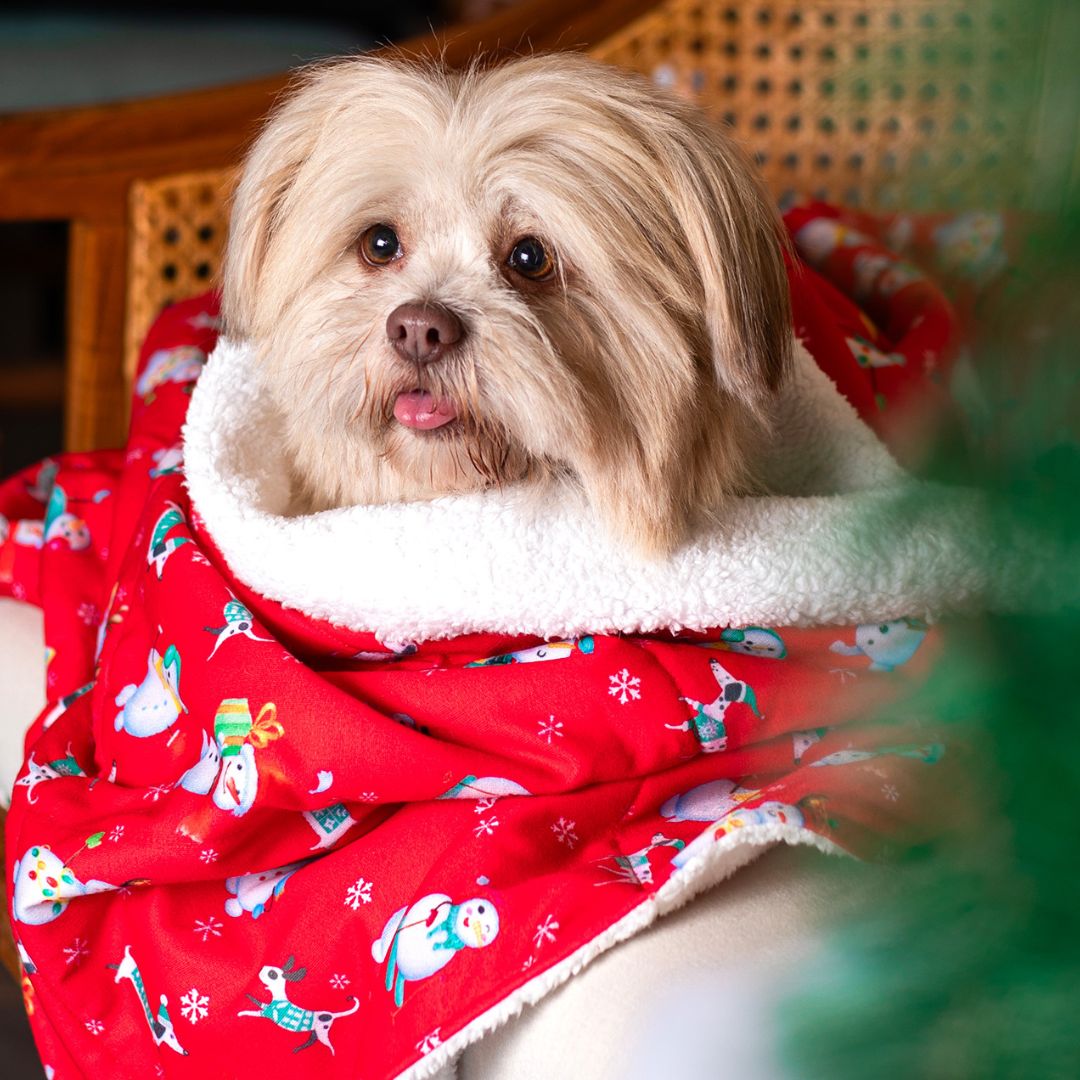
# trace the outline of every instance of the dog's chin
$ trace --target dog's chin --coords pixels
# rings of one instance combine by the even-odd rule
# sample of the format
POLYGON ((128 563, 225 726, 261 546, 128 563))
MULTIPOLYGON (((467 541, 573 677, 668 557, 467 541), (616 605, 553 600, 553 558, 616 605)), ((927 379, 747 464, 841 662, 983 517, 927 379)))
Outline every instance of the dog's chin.
POLYGON ((448 400, 438 401, 435 413, 415 409, 415 402, 401 402, 396 394, 375 411, 354 416, 341 428, 321 430, 315 457, 311 441, 294 448, 293 471, 297 497, 293 512, 314 512, 345 506, 434 499, 442 496, 471 493, 528 481, 543 472, 530 454, 497 423, 482 421, 470 413, 457 411, 448 400), (351 469, 327 468, 327 461, 351 462, 351 469))
POLYGON ((525 480, 532 471, 528 454, 499 431, 477 427, 470 418, 453 417, 444 423, 428 428, 411 427, 394 419, 387 424, 381 438, 381 461, 397 477, 405 498, 422 499, 487 489, 525 480))

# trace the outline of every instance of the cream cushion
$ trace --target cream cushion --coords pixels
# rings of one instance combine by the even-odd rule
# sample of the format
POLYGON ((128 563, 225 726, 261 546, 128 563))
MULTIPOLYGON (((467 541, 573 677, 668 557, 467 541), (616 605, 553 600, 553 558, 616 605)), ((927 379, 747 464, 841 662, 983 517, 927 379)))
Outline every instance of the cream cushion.
POLYGON ((13 784, 23 761, 23 741, 26 729, 45 705, 45 673, 43 616, 37 607, 0 597, 0 805, 8 806, 13 784))

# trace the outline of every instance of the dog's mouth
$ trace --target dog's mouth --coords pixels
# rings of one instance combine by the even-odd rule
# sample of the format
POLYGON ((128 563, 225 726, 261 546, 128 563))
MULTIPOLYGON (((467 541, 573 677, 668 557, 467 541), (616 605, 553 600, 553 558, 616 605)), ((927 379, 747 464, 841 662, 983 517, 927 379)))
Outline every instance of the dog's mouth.
POLYGON ((415 430, 426 431, 442 427, 457 418, 457 409, 452 401, 445 399, 437 399, 428 391, 420 389, 399 393, 395 399, 393 410, 395 419, 404 426, 415 430))
POLYGON ((419 476, 422 483, 443 493, 466 490, 525 477, 531 465, 526 448, 517 444, 505 426, 485 412, 478 382, 467 373, 458 380, 448 377, 425 389, 420 379, 388 386, 385 395, 375 399, 371 386, 352 419, 366 418, 383 440, 383 457, 406 476, 419 476))

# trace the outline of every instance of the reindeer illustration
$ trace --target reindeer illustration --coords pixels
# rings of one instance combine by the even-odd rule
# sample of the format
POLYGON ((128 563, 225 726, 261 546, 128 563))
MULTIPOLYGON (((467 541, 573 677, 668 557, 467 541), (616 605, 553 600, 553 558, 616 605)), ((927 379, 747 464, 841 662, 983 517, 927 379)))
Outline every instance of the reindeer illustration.
POLYGON ((294 1053, 312 1046, 317 1041, 326 1046, 333 1056, 334 1050, 329 1038, 330 1028, 336 1019, 354 1014, 359 1008, 359 1000, 350 994, 349 998, 353 1003, 351 1009, 336 1013, 325 1011, 317 1012, 299 1007, 289 1000, 285 983, 299 981, 306 976, 306 968, 294 969, 295 957, 290 955, 283 966, 266 965, 259 971, 259 979, 271 994, 271 1001, 264 1003, 250 993, 246 996, 258 1007, 257 1011, 247 1010, 238 1011, 237 1015, 269 1019, 284 1030, 298 1032, 310 1032, 308 1040, 294 1048, 294 1053))
POLYGON ((140 971, 131 954, 130 946, 125 946, 124 955, 120 964, 106 965, 111 969, 116 970, 115 983, 119 983, 123 979, 127 979, 132 983, 139 998, 156 1045, 164 1044, 179 1054, 187 1057, 188 1053, 179 1043, 167 1007, 168 1003, 166 995, 160 995, 160 1005, 156 1016, 153 1014, 140 971))

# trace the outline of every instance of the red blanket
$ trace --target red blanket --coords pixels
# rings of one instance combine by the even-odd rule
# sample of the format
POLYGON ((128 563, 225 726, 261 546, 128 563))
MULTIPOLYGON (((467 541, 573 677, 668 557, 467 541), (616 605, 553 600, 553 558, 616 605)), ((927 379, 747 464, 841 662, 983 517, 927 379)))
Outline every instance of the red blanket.
MULTIPOLYGON (((583 637, 556 643, 486 634, 396 646, 316 620, 253 594, 230 575, 186 496, 179 433, 191 388, 216 337, 216 299, 210 296, 174 306, 154 326, 144 347, 127 450, 59 456, 0 485, 0 590, 44 607, 50 705, 31 730, 6 832, 12 921, 26 973, 26 1003, 42 1058, 56 1076, 385 1077, 436 1064, 526 1001, 537 999, 583 961, 641 928, 669 903, 718 879, 746 857, 739 845, 789 840, 869 854, 922 835, 916 792, 944 751, 938 739, 898 709, 887 728, 865 722, 923 678, 941 648, 936 631, 911 618, 846 629, 722 628, 706 634, 583 637)), ((796 240, 809 224, 819 241, 806 250, 839 285, 868 298, 865 312, 813 270, 792 266, 797 330, 815 357, 874 427, 888 430, 890 410, 942 395, 937 382, 955 347, 953 314, 937 288, 864 235, 844 247, 832 210, 811 207, 788 215, 796 240)))

